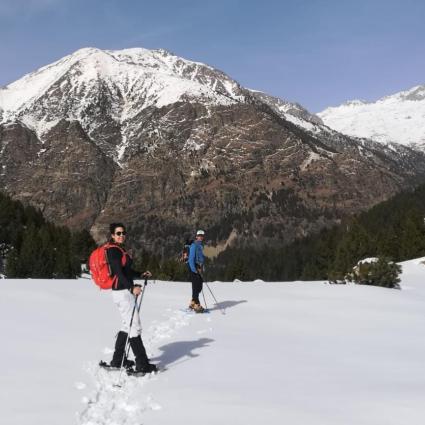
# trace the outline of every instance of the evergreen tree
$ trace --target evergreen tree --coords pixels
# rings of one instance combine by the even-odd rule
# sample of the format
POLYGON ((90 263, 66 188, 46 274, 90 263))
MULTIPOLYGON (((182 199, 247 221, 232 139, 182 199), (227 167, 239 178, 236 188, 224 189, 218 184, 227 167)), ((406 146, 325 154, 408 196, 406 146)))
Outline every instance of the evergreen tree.
POLYGON ((96 246, 88 231, 72 233, 66 228, 56 226, 45 221, 40 211, 30 206, 24 207, 19 201, 14 201, 6 195, 0 193, 0 255, 5 256, 5 272, 7 277, 24 278, 28 277, 37 278, 49 278, 53 277, 74 278, 80 274, 80 265, 81 257, 87 258, 89 253, 96 246))
POLYGON ((72 233, 71 238, 71 251, 75 254, 78 259, 78 262, 82 264, 88 264, 88 259, 92 251, 96 248, 96 244, 93 239, 89 231, 85 229, 72 233))
POLYGON ((395 288, 399 289, 399 281, 400 283, 399 275, 401 272, 401 266, 390 261, 385 257, 379 257, 377 262, 367 262, 357 265, 352 273, 350 273, 350 280, 358 284, 380 286, 390 288, 395 288))
POLYGON ((361 258, 369 257, 373 254, 374 250, 372 246, 371 240, 366 230, 357 220, 354 220, 348 227, 340 242, 337 245, 335 259, 331 271, 337 276, 343 276, 345 272, 354 266, 361 258))
POLYGON ((398 258, 401 260, 405 260, 425 255, 425 229, 423 217, 415 208, 406 213, 406 215, 400 227, 400 245, 398 258))
POLYGON ((42 277, 43 259, 41 256, 40 244, 40 240, 37 229, 32 225, 30 225, 23 234, 22 244, 17 259, 17 275, 14 277, 20 277, 25 278, 29 277, 38 278, 42 277))

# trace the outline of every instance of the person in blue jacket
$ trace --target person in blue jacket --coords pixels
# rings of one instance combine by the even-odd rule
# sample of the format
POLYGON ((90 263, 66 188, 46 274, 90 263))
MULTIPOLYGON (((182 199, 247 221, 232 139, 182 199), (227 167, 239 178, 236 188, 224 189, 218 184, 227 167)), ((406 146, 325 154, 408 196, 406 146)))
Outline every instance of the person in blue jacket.
POLYGON ((202 244, 206 233, 202 230, 198 230, 195 239, 191 245, 190 245, 188 262, 190 277, 192 284, 192 299, 190 303, 189 308, 193 310, 198 313, 202 313, 204 309, 201 305, 199 299, 199 294, 202 292, 203 282, 202 271, 203 273, 205 259, 203 251, 203 246, 202 244))

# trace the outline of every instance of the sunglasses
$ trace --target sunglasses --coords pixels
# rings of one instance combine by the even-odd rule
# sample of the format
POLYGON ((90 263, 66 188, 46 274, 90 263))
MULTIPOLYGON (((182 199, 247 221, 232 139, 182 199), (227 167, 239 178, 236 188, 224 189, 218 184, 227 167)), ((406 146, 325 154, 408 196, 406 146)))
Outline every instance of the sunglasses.
POLYGON ((126 235, 126 231, 120 232, 122 231, 119 231, 114 234, 117 236, 124 236, 126 235))

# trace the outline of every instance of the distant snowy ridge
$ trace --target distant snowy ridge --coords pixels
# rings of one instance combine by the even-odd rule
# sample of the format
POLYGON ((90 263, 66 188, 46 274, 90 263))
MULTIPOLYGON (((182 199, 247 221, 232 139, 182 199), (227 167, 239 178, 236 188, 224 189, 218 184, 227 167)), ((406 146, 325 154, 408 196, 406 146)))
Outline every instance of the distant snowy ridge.
POLYGON ((392 142, 423 149, 425 148, 425 85, 420 85, 409 90, 400 92, 383 98, 375 102, 367 102, 356 100, 347 102, 337 107, 330 107, 317 114, 327 126, 347 135, 364 138, 369 138, 377 142, 386 143, 392 142))
POLYGON ((310 127, 307 123, 317 124, 322 125, 323 123, 321 119, 317 116, 312 114, 299 104, 294 102, 289 102, 276 97, 270 95, 263 92, 254 90, 249 90, 256 98, 260 100, 266 104, 270 107, 277 113, 286 119, 292 121, 295 117, 298 121, 294 120, 296 124, 301 126, 310 129, 310 127))

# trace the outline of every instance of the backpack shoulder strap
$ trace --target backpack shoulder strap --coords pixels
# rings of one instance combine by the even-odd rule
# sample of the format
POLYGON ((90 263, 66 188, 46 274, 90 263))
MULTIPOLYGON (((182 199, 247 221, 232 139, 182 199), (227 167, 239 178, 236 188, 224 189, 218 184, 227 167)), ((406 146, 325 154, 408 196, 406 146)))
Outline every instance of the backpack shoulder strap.
POLYGON ((122 253, 126 253, 125 249, 116 244, 109 242, 107 242, 103 245, 105 249, 114 248, 115 248, 119 249, 122 253))
POLYGON ((103 245, 103 246, 105 250, 105 254, 108 265, 109 267, 109 260, 106 251, 110 248, 116 248, 121 251, 122 255, 122 266, 125 266, 127 258, 126 258, 128 254, 126 250, 118 245, 108 242, 103 245))

